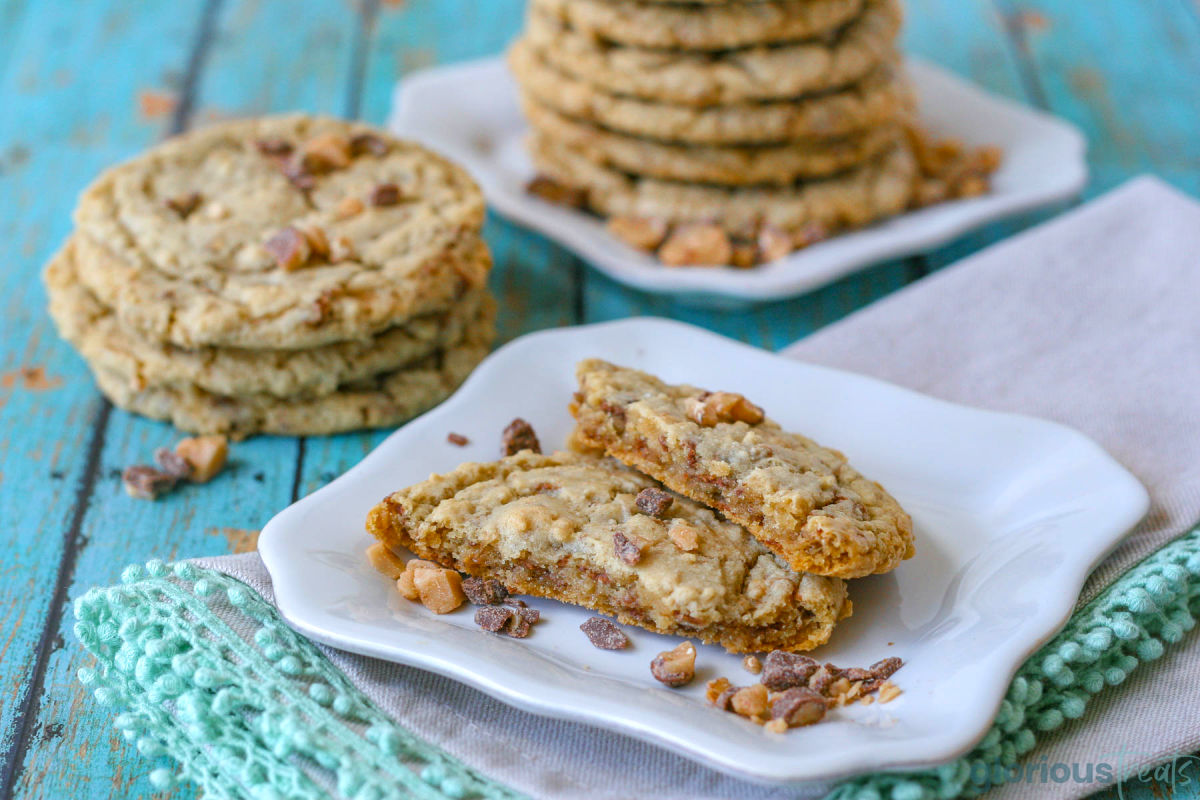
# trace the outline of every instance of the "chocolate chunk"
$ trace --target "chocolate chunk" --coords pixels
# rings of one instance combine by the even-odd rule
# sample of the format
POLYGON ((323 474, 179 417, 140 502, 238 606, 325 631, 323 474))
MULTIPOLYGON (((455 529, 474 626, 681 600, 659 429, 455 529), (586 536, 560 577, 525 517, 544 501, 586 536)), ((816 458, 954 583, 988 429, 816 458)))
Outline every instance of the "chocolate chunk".
POLYGON ((394 183, 384 183, 376 186, 372 191, 369 198, 372 205, 378 207, 395 205, 399 203, 402 197, 401 189, 394 183))
POLYGON ((732 697, 740 691, 740 687, 732 685, 723 690, 716 698, 713 702, 713 705, 720 710, 725 711, 732 711, 732 697))
POLYGON ((386 140, 379 136, 369 133, 360 133, 351 137, 350 142, 351 151, 354 156, 368 154, 378 156, 384 155, 389 151, 389 146, 386 140))
POLYGON ((135 465, 125 469, 122 474, 122 482, 126 491, 130 496, 140 499, 154 499, 173 488, 178 480, 174 476, 150 466, 142 465, 135 465))
POLYGON ((467 437, 457 433, 452 432, 447 435, 447 441, 456 446, 462 447, 469 444, 469 440, 467 437))
POLYGON ((810 725, 821 721, 826 714, 827 704, 823 697, 811 689, 804 687, 795 687, 787 690, 776 696, 771 707, 771 716, 775 719, 783 719, 789 727, 810 725))
POLYGON ((162 471, 178 480, 186 480, 192 477, 194 469, 191 463, 185 458, 174 450, 160 446, 154 453, 155 460, 162 471))
POLYGON ((198 208, 202 200, 201 194, 197 192, 189 193, 166 199, 164 202, 166 206, 177 214, 180 218, 185 219, 198 208))
POLYGON ((779 651, 769 653, 764 662, 760 680, 771 691, 781 691, 807 684, 810 678, 818 669, 820 663, 807 656, 779 651))
POLYGON ((294 148, 290 142, 280 138, 269 138, 256 141, 255 145, 259 152, 270 157, 285 157, 291 154, 294 148))
POLYGON ((674 502, 673 496, 665 491, 653 487, 644 489, 636 496, 635 503, 638 509, 649 516, 661 519, 674 502))
POLYGON ((511 608, 500 606, 484 606, 477 609, 474 618, 477 625, 487 631, 495 633, 501 632, 508 624, 515 613, 511 608))
POLYGON ((472 603, 478 605, 496 605, 504 601, 508 594, 507 590, 498 580, 475 577, 470 577, 463 580, 462 585, 463 592, 472 603))
POLYGON ((602 617, 594 616, 585 621, 580 627, 592 644, 599 649, 618 650, 626 648, 629 644, 629 640, 626 634, 612 621, 602 617))
POLYGON ((617 557, 626 564, 632 566, 638 563, 642 555, 640 547, 623 533, 619 531, 613 535, 614 551, 617 557))
POLYGON ((505 428, 502 434, 502 447, 501 451, 503 456, 511 456, 523 450, 530 450, 535 453, 541 453, 540 443, 532 426, 522 418, 516 418, 505 428))
POLYGON ((885 680, 890 677, 903 666, 903 660, 897 657, 890 657, 881 660, 872 665, 869 669, 873 677, 885 680))

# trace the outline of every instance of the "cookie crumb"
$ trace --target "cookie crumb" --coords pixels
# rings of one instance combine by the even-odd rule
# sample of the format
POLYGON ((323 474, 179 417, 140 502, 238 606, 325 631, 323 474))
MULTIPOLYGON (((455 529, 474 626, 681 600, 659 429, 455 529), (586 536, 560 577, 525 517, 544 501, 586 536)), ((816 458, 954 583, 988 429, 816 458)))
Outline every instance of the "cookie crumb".
POLYGON ((654 250, 663 242, 670 230, 666 220, 642 217, 616 216, 607 220, 606 227, 609 233, 633 247, 643 250, 654 250))
POLYGON ((640 491, 635 499, 635 504, 638 509, 649 516, 659 519, 664 518, 667 510, 673 505, 674 498, 670 493, 653 487, 649 487, 640 491))
POLYGON ((466 436, 453 432, 452 432, 447 435, 447 440, 449 443, 459 447, 463 447, 469 445, 469 440, 466 436))
POLYGON ((884 704, 890 702, 902 694, 902 690, 897 686, 889 681, 886 681, 879 687, 877 695, 879 703, 884 704))
POLYGON ((529 450, 537 454, 542 453, 538 438, 532 426, 522 418, 515 418, 502 432, 501 442, 502 446, 501 452, 503 456, 512 456, 524 450, 529 450))
POLYGON ((693 223, 679 226, 665 239, 658 252, 659 259, 664 265, 673 267, 688 266, 718 266, 730 264, 732 254, 732 244, 729 236, 723 228, 713 223, 693 223))
POLYGON ((743 668, 748 672, 757 675, 761 673, 763 669, 761 661, 755 656, 751 654, 744 657, 742 663, 743 668))
POLYGON ((625 649, 629 644, 628 636, 613 621, 597 616, 593 616, 580 625, 580 629, 584 632, 591 644, 599 649, 614 650, 625 649))

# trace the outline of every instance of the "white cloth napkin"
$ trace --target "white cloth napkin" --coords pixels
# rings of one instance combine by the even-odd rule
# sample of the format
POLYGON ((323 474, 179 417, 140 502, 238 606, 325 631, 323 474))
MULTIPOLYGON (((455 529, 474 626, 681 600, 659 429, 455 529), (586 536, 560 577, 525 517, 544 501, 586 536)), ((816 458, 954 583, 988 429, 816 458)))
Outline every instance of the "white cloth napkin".
MULTIPOLYGON (((1200 521, 1200 205, 1152 179, 1140 179, 1082 208, 950 267, 809 337, 786 351, 794 357, 873 375, 937 396, 972 405, 1032 414, 1064 422, 1095 438, 1151 488, 1153 507, 1147 518, 1091 579, 1083 596, 1089 599, 1136 562, 1200 521)), ((398 722, 496 780, 535 797, 646 798, 697 800, 724 798, 804 798, 821 796, 829 786, 769 787, 732 779, 649 745, 573 723, 539 718, 516 710, 471 689, 430 673, 325 649, 334 663, 398 722)), ((1046 739, 1028 758, 1070 764, 1113 760, 1123 751, 1122 766, 1131 769, 1200 747, 1200 637, 1194 634, 1126 684, 1099 697, 1081 718, 1046 739)), ((243 580, 271 599, 269 578, 255 554, 200 561, 243 580)), ((1099 787, 1070 783, 1037 785, 1037 797, 1064 798, 1084 796, 1099 787)), ((1028 798, 1028 784, 994 790, 994 798, 1028 798)))

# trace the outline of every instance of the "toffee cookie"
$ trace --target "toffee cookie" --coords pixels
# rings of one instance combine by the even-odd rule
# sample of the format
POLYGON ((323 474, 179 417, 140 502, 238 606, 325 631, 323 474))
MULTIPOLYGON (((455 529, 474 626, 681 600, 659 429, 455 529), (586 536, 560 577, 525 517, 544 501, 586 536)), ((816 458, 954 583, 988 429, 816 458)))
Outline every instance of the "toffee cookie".
POLYGON ((262 350, 205 347, 189 349, 134 335, 77 278, 73 240, 46 267, 45 279, 50 299, 50 312, 61 335, 74 346, 89 363, 135 389, 183 387, 192 386, 219 395, 269 395, 288 399, 311 398, 329 394, 343 384, 364 380, 381 373, 395 371, 461 339, 468 325, 478 318, 484 305, 492 302, 483 290, 470 290, 453 308, 413 318, 401 326, 390 328, 369 339, 338 342, 307 350, 262 350))
POLYGON ((889 571, 914 554, 912 520, 881 486, 857 473, 842 454, 782 428, 742 395, 728 392, 708 392, 691 386, 667 384, 652 375, 592 358, 578 364, 579 391, 571 409, 578 423, 574 438, 656 478, 676 492, 720 511, 726 518, 747 528, 759 541, 795 569, 842 578, 854 578, 889 571))
POLYGON ((892 123, 909 114, 914 104, 913 94, 901 67, 891 61, 883 63, 859 82, 839 91, 769 102, 700 107, 651 102, 609 92, 562 73, 547 64, 524 40, 519 40, 509 50, 509 64, 523 91, 538 102, 567 116, 625 134, 678 143, 712 145, 776 143, 853 134, 879 124, 892 123))
POLYGON ((772 45, 756 43, 748 47, 707 52, 629 47, 610 44, 566 26, 560 17, 531 8, 526 29, 526 39, 539 56, 558 71, 612 93, 665 103, 705 106, 787 99, 810 93, 844 88, 861 80, 886 61, 894 59, 897 38, 903 18, 899 0, 869 0, 862 13, 830 36, 813 40, 772 45))
POLYGON ((610 459, 571 453, 537 454, 527 451, 490 463, 469 463, 388 496, 368 514, 366 529, 389 549, 407 548, 421 557, 472 575, 499 580, 509 592, 554 598, 612 615, 624 623, 663 633, 686 635, 721 645, 732 652, 812 649, 828 640, 837 621, 851 612, 845 586, 841 580, 794 572, 739 526, 724 521, 708 509, 681 496, 660 514, 648 515, 636 505, 639 493, 658 484, 610 459))
POLYGON ((184 134, 102 174, 85 192, 76 211, 78 270, 81 281, 132 331, 185 347, 306 348, 368 336, 448 305, 464 290, 482 285, 491 262, 477 234, 484 218, 484 202, 476 184, 461 168, 419 146, 361 124, 300 114, 223 123, 184 134))
POLYGON ((721 50, 748 45, 816 38, 835 31, 861 13, 865 0, 758 0, 754 2, 707 4, 702 7, 665 3, 647 4, 631 0, 531 0, 534 11, 554 16, 575 30, 600 40, 641 47, 693 50, 721 50))

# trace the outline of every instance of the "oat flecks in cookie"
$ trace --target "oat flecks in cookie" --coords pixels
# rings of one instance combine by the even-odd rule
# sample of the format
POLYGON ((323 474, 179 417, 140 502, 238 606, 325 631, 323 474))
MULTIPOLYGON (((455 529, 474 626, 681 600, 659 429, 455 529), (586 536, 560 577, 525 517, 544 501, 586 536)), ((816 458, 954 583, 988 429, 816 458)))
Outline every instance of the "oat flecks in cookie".
POLYGON ((528 450, 534 453, 541 453, 541 447, 536 433, 531 425, 522 418, 516 418, 503 430, 501 438, 501 453, 505 456, 515 455, 523 450, 528 450))
POLYGON ((628 625, 718 643, 732 652, 810 649, 828 640, 835 624, 850 608, 843 581, 794 572, 739 526, 727 522, 693 501, 677 497, 663 521, 645 514, 636 508, 636 496, 657 483, 606 458, 574 453, 535 454, 525 451, 497 462, 468 464, 392 494, 370 512, 366 526, 371 534, 394 550, 405 549, 473 575, 498 580, 514 593, 547 597, 588 607, 628 625), (613 551, 616 532, 638 539, 643 555, 636 565, 627 564, 613 551), (692 552, 681 551, 669 537, 670 525, 680 521, 696 529, 698 542, 692 552))
POLYGON ((592 645, 600 649, 613 650, 626 649, 630 643, 628 636, 612 621, 602 617, 596 616, 590 618, 579 626, 592 645))
POLYGON ((858 473, 841 454, 796 433, 785 431, 742 395, 732 392, 710 392, 693 386, 668 384, 649 374, 591 358, 576 367, 580 388, 571 409, 578 423, 572 437, 586 447, 598 449, 655 478, 677 493, 712 507, 743 527, 795 569, 844 579, 888 571, 914 554, 911 518, 881 486, 858 473))

